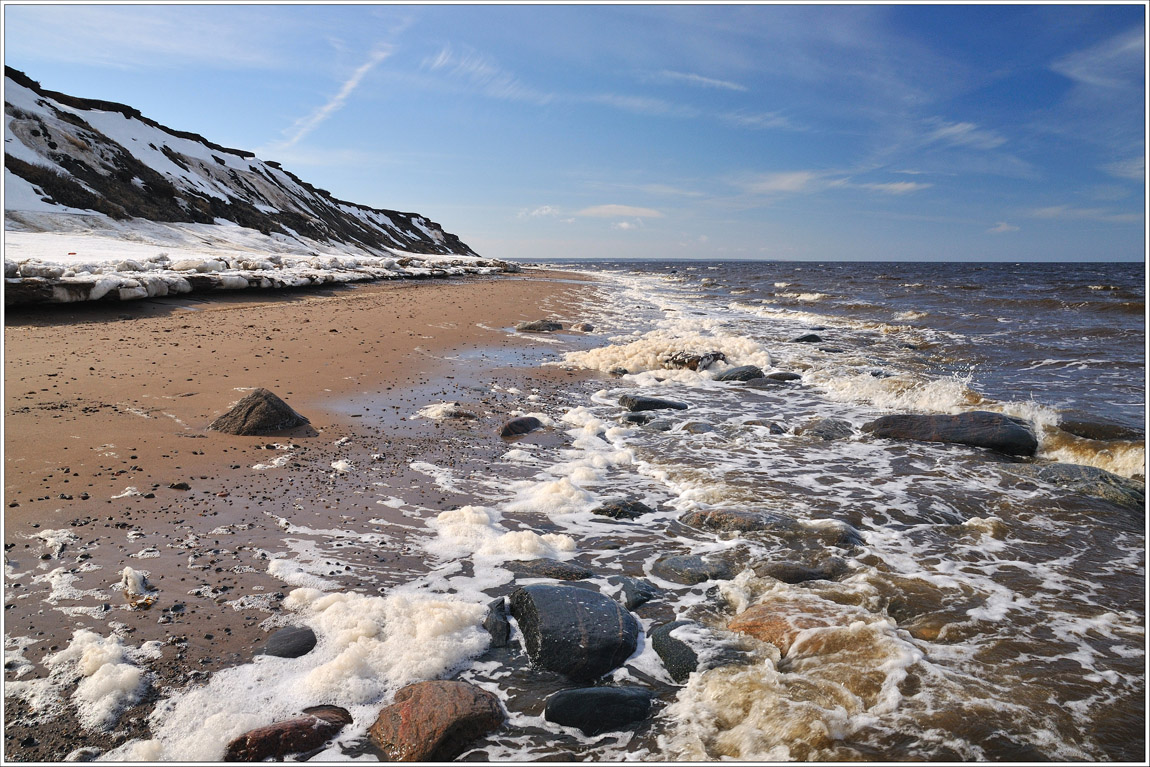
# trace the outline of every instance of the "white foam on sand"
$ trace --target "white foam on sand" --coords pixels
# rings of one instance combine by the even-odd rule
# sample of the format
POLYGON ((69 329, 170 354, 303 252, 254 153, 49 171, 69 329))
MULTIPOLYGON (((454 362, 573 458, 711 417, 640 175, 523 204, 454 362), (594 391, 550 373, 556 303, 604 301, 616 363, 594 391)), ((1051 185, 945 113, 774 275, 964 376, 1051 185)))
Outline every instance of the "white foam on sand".
POLYGON ((476 555, 496 557, 500 559, 517 558, 554 558, 576 551, 575 540, 567 535, 551 533, 541 535, 529 530, 509 531, 500 524, 502 516, 496 509, 476 506, 465 506, 460 509, 441 512, 435 519, 428 521, 428 527, 438 532, 438 538, 426 543, 428 552, 445 557, 476 555))
POLYGON ((116 725, 122 712, 142 698, 149 685, 148 673, 136 663, 143 658, 156 658, 160 656, 159 642, 147 643, 139 648, 130 648, 117 636, 104 637, 87 629, 76 630, 67 647, 44 660, 50 676, 45 679, 9 682, 6 686, 6 693, 24 698, 37 713, 51 715, 67 703, 62 694, 71 685, 78 682, 70 698, 81 726, 91 731, 108 731, 116 725))
POLYGON ((183 691, 157 706, 150 719, 152 740, 130 742, 104 755, 104 759, 120 761, 220 761, 229 742, 249 730, 299 716, 303 708, 321 703, 341 706, 350 710, 354 721, 339 735, 342 740, 360 739, 397 689, 412 682, 445 677, 488 648, 491 636, 480 626, 486 612, 485 603, 401 588, 381 597, 352 593, 328 593, 312 588, 293 589, 283 604, 297 622, 311 627, 319 642, 312 651, 296 659, 258 656, 253 662, 217 672, 206 685, 183 691))

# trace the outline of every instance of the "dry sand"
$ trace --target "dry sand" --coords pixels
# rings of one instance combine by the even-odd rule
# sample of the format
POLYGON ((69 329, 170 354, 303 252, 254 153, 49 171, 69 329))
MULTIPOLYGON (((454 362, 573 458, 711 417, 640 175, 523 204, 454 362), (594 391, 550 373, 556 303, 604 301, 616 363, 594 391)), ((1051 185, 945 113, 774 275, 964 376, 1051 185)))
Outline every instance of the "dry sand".
MULTIPOLYGON (((343 288, 9 310, 5 321, 4 532, 6 559, 4 636, 35 640, 5 668, 7 681, 44 677, 42 658, 66 646, 77 628, 120 634, 134 646, 153 639, 164 643, 163 657, 148 668, 157 675, 152 695, 126 714, 112 735, 83 731, 67 706, 46 720, 15 695, 5 699, 5 758, 57 762, 79 747, 104 750, 146 733, 144 719, 157 695, 249 659, 279 619, 278 603, 293 587, 267 573, 268 557, 284 555, 284 536, 307 540, 313 557, 338 551, 326 576, 346 588, 381 592, 425 569, 417 548, 404 544, 405 532, 424 525, 376 502, 382 494, 438 510, 470 502, 442 491, 409 465, 413 460, 477 471, 508 447, 494 432, 513 410, 527 405, 507 388, 538 389, 545 401, 589 374, 536 366, 546 345, 538 337, 505 332, 519 321, 549 318, 571 323, 594 286, 571 274, 529 273, 523 275, 375 284, 343 288), (310 420, 310 425, 272 437, 236 437, 205 430, 251 387, 267 387, 310 420), (146 572, 157 593, 150 609, 132 609, 116 584, 124 567, 146 572), (423 406, 453 400, 481 415, 479 420, 441 423, 411 416, 423 406), (363 547, 361 537, 382 519, 390 530, 378 546, 363 547), (48 530, 74 534, 62 548, 41 536, 48 530), (260 472, 251 468, 279 457, 286 465, 260 472), (345 459, 353 470, 341 474, 330 464, 345 459), (317 532, 346 529, 349 538, 317 532)), ((539 433, 524 439, 555 440, 555 434, 539 433)), ((591 342, 577 334, 562 334, 573 342, 591 342)))

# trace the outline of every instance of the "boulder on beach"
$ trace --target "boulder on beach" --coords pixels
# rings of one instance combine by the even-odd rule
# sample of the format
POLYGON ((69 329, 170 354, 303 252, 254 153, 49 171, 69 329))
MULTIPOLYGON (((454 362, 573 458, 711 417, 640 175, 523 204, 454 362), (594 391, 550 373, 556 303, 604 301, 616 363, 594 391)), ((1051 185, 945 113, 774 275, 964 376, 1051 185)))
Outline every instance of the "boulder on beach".
POLYGON ((765 377, 762 369, 754 365, 745 365, 732 368, 722 373, 716 377, 715 381, 738 381, 743 382, 765 377))
POLYGON ((531 321, 521 322, 515 326, 516 331, 521 332, 551 332, 563 330, 563 325, 559 322, 548 320, 531 321))
POLYGON ((594 577, 594 571, 582 565, 543 558, 528 560, 511 560, 501 563, 503 567, 519 576, 531 578, 547 578, 566 581, 581 580, 594 577))
POLYGON ((618 519, 636 519, 645 514, 653 513, 653 509, 640 501, 636 500, 619 499, 610 501, 591 510, 591 514, 618 519))
POLYGON ((510 596, 511 615, 517 619, 527 652, 534 665, 562 674, 576 681, 592 680, 622 665, 637 647, 640 626, 634 617, 613 599, 592 590, 563 585, 531 585, 516 589, 510 596))
POLYGON ((974 411, 953 415, 926 415, 908 414, 884 416, 864 425, 862 429, 878 437, 884 438, 960 444, 989 449, 1009 455, 1028 457, 1036 454, 1038 443, 1032 428, 1025 421, 998 413, 983 411, 974 411))
POLYGON ((638 687, 608 687, 604 686, 564 690, 551 695, 546 702, 544 714, 546 720, 560 725, 578 728, 586 735, 591 736, 606 732, 625 730, 628 726, 645 719, 649 713, 652 694, 650 690, 638 687))
POLYGON ((686 351, 676 353, 666 360, 666 366, 672 368, 687 368, 691 370, 704 370, 716 361, 726 361, 725 353, 718 351, 712 351, 701 354, 686 351))
POLYGON ((392 704, 382 709, 368 733, 370 739, 392 761, 451 761, 465 750, 471 742, 497 729, 505 719, 499 700, 494 694, 466 682, 441 680, 420 682, 406 686, 397 692, 392 704))
POLYGON ((207 429, 242 436, 265 435, 308 424, 308 419, 296 412, 275 394, 264 388, 257 388, 243 398, 226 413, 215 420, 209 425, 207 429))
POLYGON ((538 418, 531 416, 521 416, 510 420, 503 424, 499 431, 500 437, 509 437, 522 435, 543 428, 543 424, 538 418))
POLYGON ((249 731, 230 742, 225 752, 224 762, 256 762, 270 759, 281 761, 287 756, 311 751, 321 747, 347 724, 352 723, 352 717, 346 709, 330 705, 324 705, 304 709, 304 716, 266 726, 249 731))
POLYGON ((660 409, 669 409, 686 410, 689 406, 684 403, 652 397, 637 395, 623 395, 618 400, 619 404, 631 412, 635 412, 660 409))

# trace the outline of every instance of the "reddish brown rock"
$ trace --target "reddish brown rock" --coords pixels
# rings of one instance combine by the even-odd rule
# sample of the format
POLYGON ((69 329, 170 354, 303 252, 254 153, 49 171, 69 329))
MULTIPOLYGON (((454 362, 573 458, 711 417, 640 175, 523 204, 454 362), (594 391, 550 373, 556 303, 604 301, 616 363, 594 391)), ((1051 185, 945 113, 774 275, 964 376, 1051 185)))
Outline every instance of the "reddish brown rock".
POLYGON ((270 758, 281 760, 287 755, 303 753, 321 747, 353 719, 348 711, 336 706, 317 706, 305 710, 305 716, 255 729, 233 740, 226 749, 224 761, 231 762, 263 761, 270 758))
POLYGON ((376 721, 369 730, 369 738, 393 761, 450 761, 464 751, 470 742, 498 728, 505 718, 497 696, 468 683, 455 681, 428 681, 408 685, 397 692, 393 704, 382 709, 376 721))
POLYGON ((798 634, 806 629, 827 627, 842 624, 842 620, 831 614, 819 609, 816 604, 807 604, 777 599, 751 606, 729 622, 727 628, 775 645, 785 656, 798 634))

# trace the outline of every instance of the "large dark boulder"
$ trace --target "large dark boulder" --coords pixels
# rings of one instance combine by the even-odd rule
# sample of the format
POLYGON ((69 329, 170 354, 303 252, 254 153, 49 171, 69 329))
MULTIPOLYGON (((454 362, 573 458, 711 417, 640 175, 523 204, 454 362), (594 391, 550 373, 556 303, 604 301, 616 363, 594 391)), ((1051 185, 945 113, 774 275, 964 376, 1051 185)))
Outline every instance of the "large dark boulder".
POLYGON ((863 430, 884 438, 960 444, 994 450, 1009 455, 1030 457, 1036 453, 1038 444, 1035 434, 1026 422, 997 413, 982 411, 974 411, 953 415, 926 415, 908 414, 884 416, 862 426, 863 430))
POLYGON ((646 718, 649 712, 652 694, 650 690, 633 687, 594 687, 564 690, 553 694, 547 701, 544 713, 545 720, 565 726, 579 728, 585 735, 596 735, 601 733, 624 730, 628 726, 646 718))
POLYGON ((812 333, 800 336, 792 340, 791 343, 821 343, 824 339, 816 334, 812 333))
POLYGON ((634 617, 613 599, 590 590, 560 585, 530 585, 518 589, 510 595, 510 612, 517 620, 528 655, 536 666, 563 674, 577 682, 594 679, 620 666, 636 649, 640 628, 634 617))
POLYGON ((368 733, 372 742, 384 752, 390 761, 450 761, 463 752, 472 741, 497 729, 505 719, 498 697, 470 683, 455 681, 425 681, 406 686, 396 693, 393 704, 383 708, 368 733))
POLYGON ((754 365, 745 365, 732 368, 718 375, 715 380, 720 381, 738 381, 743 382, 764 377, 763 371, 758 367, 754 365))
POLYGON ((660 409, 672 409, 685 410, 689 408, 688 404, 658 398, 635 395, 623 395, 618 399, 619 404, 632 412, 660 409))
POLYGON ((270 759, 282 761, 285 756, 307 752, 321 747, 347 724, 353 722, 349 711, 336 706, 325 705, 304 709, 304 716, 249 731, 230 742, 225 752, 224 762, 255 762, 270 759))
POLYGON ((235 435, 247 436, 272 434, 276 432, 308 424, 308 419, 296 412, 275 394, 265 388, 258 388, 243 398, 226 413, 218 418, 209 425, 208 429, 235 435))

